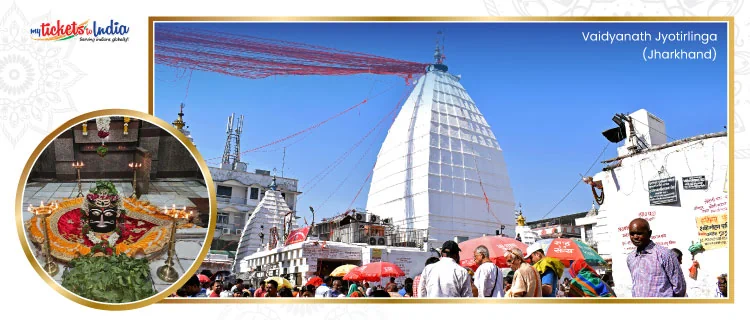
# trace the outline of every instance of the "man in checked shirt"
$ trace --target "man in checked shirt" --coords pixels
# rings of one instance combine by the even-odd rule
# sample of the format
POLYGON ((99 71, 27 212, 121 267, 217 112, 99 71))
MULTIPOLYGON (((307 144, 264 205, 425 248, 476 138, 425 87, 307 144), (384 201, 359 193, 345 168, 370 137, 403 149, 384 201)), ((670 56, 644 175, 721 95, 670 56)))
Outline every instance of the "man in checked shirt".
POLYGON ((632 297, 684 297, 686 292, 686 283, 677 258, 670 250, 651 241, 652 232, 648 222, 643 219, 639 218, 631 221, 629 225, 630 240, 637 249, 627 256, 627 263, 632 279, 632 297))

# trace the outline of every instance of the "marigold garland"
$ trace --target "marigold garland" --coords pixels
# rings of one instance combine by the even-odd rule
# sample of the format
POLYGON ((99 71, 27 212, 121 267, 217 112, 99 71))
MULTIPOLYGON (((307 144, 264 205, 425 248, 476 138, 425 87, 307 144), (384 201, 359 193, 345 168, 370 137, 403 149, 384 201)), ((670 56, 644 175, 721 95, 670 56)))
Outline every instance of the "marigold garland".
MULTIPOLYGON (((128 216, 134 219, 146 221, 155 225, 135 242, 125 240, 114 246, 116 254, 124 253, 131 257, 141 251, 148 256, 158 253, 164 249, 169 239, 171 223, 170 218, 158 213, 159 209, 147 202, 126 197, 123 201, 123 206, 126 210, 128 216)), ((47 226, 50 243, 50 252, 53 257, 62 261, 67 262, 77 257, 91 253, 91 248, 80 243, 74 242, 62 237, 57 227, 57 223, 62 215, 72 210, 79 208, 83 202, 84 198, 76 198, 72 199, 65 199, 59 202, 59 208, 47 217, 47 226)), ((44 235, 40 216, 34 216, 25 223, 32 242, 40 245, 44 243, 44 235)), ((179 229, 193 225, 187 223, 178 225, 179 229)))

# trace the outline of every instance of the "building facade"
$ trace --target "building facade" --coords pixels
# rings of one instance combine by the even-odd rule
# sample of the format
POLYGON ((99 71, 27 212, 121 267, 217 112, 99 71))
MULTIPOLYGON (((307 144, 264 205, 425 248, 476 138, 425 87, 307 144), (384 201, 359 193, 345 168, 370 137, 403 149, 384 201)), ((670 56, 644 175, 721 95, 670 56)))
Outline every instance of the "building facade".
MULTIPOLYGON (((374 262, 385 261, 393 263, 406 274, 402 277, 395 278, 397 282, 402 283, 408 277, 413 278, 422 272, 426 260, 435 254, 418 248, 405 247, 373 246, 362 244, 353 244, 338 242, 329 242, 316 239, 310 239, 303 242, 292 244, 284 247, 260 251, 242 259, 238 264, 240 271, 237 276, 256 285, 266 277, 278 276, 288 279, 295 286, 303 285, 311 278, 315 276, 323 277, 328 275, 336 268, 342 265, 351 264, 359 266, 374 262)), ((382 278, 383 284, 388 281, 388 278, 382 278)))
MULTIPOLYGON (((581 240, 596 250, 598 250, 599 245, 598 244, 602 237, 598 230, 604 222, 600 223, 603 217, 598 215, 599 211, 596 207, 594 203, 592 203, 592 207, 584 217, 576 218, 575 221, 575 225, 579 227, 581 240)), ((606 260, 611 260, 611 255, 608 253, 600 252, 598 253, 606 260)))
POLYGON ((587 216, 588 212, 580 212, 578 213, 551 218, 527 222, 532 232, 536 233, 541 239, 552 238, 581 238, 581 227, 576 225, 576 219, 587 216))
POLYGON ((600 205, 592 231, 597 243, 600 254, 607 254, 612 256, 612 269, 615 285, 614 289, 619 297, 631 297, 632 279, 626 262, 628 254, 636 250, 629 238, 628 224, 635 218, 643 218, 649 222, 652 233, 652 241, 665 247, 678 249, 683 252, 682 268, 686 278, 688 297, 701 298, 713 297, 716 291, 716 277, 729 271, 729 171, 729 143, 726 131, 667 142, 664 122, 642 109, 624 118, 631 121, 636 125, 627 128, 625 145, 618 149, 619 157, 603 161, 609 165, 595 175, 584 179, 596 193, 600 205), (687 276, 694 261, 698 261, 700 268, 695 279, 687 276), (703 250, 695 250, 700 242, 703 250))

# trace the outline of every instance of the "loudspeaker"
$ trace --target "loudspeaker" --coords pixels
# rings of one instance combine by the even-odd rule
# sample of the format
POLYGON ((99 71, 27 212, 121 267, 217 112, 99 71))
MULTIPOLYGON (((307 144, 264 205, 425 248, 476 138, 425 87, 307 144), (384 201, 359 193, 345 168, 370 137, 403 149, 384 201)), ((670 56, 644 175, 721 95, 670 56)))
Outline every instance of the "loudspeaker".
POLYGON ((376 223, 374 224, 380 223, 380 217, 377 215, 371 214, 369 218, 369 222, 372 223, 376 223))
POLYGON ((369 237, 368 242, 369 245, 375 245, 384 246, 386 245, 386 241, 385 237, 373 236, 371 237, 369 237))
POLYGON ((383 237, 376 237, 377 239, 377 244, 383 246, 387 245, 386 244, 386 239, 383 237))
POLYGON ((355 218, 357 221, 364 222, 366 221, 366 218, 364 213, 356 213, 355 216, 355 218))

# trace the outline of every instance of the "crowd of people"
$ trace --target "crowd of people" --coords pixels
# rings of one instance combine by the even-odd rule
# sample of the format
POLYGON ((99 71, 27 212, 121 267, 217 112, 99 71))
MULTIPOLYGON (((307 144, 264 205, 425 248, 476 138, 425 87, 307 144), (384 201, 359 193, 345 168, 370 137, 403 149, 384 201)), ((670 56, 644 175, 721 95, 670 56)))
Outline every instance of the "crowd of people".
POLYGON ((369 282, 357 283, 351 283, 345 288, 343 281, 327 277, 322 284, 318 286, 310 285, 292 288, 282 287, 274 280, 262 281, 257 289, 251 284, 245 284, 242 279, 238 279, 233 282, 225 282, 221 280, 215 280, 201 281, 201 277, 194 275, 171 297, 205 297, 209 298, 242 297, 298 297, 302 298, 309 297, 319 297, 323 298, 332 297, 412 297, 412 280, 407 278, 404 285, 395 284, 395 278, 391 278, 391 281, 384 286, 370 286, 369 282))
MULTIPOLYGON (((459 265, 459 254, 461 250, 455 241, 446 241, 440 249, 441 258, 431 257, 426 260, 424 270, 413 279, 408 277, 402 284, 397 284, 394 277, 384 286, 372 285, 368 282, 346 282, 326 276, 320 286, 309 285, 291 288, 286 287, 280 288, 280 284, 273 280, 264 281, 256 288, 240 279, 230 283, 194 276, 174 295, 181 297, 346 297, 384 297, 455 298, 466 297, 513 298, 532 297, 537 298, 554 297, 616 297, 611 281, 604 278, 582 259, 572 261, 565 276, 565 265, 557 258, 546 256, 540 244, 533 244, 528 247, 525 256, 519 248, 506 249, 504 257, 511 270, 506 276, 490 258, 489 250, 484 246, 474 248, 474 261, 478 267, 474 270, 459 265)), ((644 298, 651 297, 686 297, 685 279, 680 266, 681 252, 668 249, 651 241, 651 231, 648 222, 643 219, 635 219, 629 225, 630 240, 637 248, 627 256, 627 263, 632 279, 632 297, 644 298)), ((727 297, 726 274, 718 278, 717 297, 727 297)))

